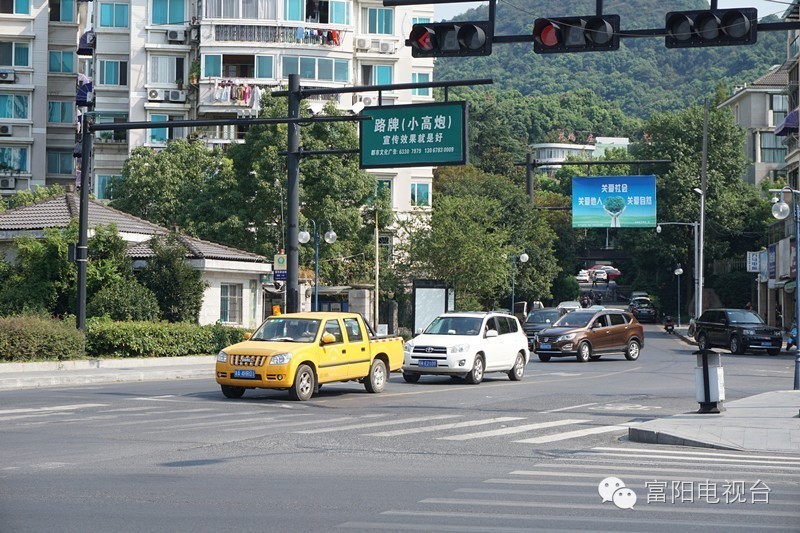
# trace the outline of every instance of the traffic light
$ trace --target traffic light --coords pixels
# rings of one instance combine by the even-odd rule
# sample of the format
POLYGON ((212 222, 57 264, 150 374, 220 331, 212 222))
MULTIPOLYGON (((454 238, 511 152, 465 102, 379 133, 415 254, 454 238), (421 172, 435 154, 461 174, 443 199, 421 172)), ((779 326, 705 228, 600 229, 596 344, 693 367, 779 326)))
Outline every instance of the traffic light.
POLYGON ((603 15, 603 16, 540 18, 535 20, 533 29, 534 45, 534 52, 538 54, 618 50, 619 46, 619 37, 620 19, 619 15, 603 15))
POLYGON ((406 44, 411 46, 412 57, 482 56, 491 54, 493 27, 491 22, 486 21, 478 22, 438 23, 414 24, 406 44))
POLYGON ((666 31, 665 44, 667 48, 682 48, 754 44, 757 40, 757 8, 741 8, 738 9, 702 10, 696 11, 670 12, 666 13, 666 31))

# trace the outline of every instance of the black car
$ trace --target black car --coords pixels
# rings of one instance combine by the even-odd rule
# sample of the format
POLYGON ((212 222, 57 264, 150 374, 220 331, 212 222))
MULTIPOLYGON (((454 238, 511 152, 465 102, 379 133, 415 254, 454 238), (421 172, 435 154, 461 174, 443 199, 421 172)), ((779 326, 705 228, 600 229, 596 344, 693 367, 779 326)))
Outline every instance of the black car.
POLYGON ((778 355, 782 346, 782 333, 779 328, 768 326, 758 314, 750 310, 740 309, 711 309, 704 312, 696 322, 694 338, 701 350, 716 347, 727 348, 734 354, 741 354, 749 350, 765 350, 771 355, 778 355))
POLYGON ((528 338, 528 343, 531 350, 533 349, 534 339, 535 335, 540 331, 550 326, 564 314, 561 309, 553 308, 543 308, 532 311, 522 325, 524 331, 528 338))
POLYGON ((630 304, 630 312, 636 317, 639 322, 650 322, 655 323, 657 319, 657 312, 655 308, 649 300, 642 299, 638 299, 630 304))

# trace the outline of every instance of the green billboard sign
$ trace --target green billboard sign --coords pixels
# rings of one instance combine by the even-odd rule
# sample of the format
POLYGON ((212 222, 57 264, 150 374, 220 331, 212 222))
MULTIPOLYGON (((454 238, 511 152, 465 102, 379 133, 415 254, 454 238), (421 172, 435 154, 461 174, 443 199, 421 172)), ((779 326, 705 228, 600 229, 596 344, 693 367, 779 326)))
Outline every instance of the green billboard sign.
POLYGON ((464 101, 452 102, 372 107, 365 109, 362 113, 373 118, 361 122, 360 133, 360 168, 380 168, 426 166, 459 165, 467 163, 467 105, 464 101))

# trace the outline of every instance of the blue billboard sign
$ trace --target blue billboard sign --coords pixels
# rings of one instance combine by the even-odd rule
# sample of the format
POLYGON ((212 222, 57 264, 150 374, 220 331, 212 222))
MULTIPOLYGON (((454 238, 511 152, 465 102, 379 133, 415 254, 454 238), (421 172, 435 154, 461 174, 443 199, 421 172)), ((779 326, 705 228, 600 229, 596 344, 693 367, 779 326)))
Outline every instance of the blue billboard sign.
POLYGON ((630 175, 618 176, 572 177, 572 226, 576 228, 594 228, 655 227, 657 222, 656 209, 656 180, 654 175, 630 175))

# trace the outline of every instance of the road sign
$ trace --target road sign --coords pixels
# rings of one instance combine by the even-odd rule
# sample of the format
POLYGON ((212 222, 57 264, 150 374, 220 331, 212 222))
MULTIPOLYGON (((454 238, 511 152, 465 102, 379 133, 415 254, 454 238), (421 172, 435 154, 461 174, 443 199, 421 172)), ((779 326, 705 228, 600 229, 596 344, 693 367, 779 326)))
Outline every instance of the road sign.
POLYGON ((275 254, 274 256, 273 271, 277 271, 281 270, 285 271, 287 268, 287 254, 275 254))
POLYGON ((273 281, 287 281, 287 270, 274 270, 273 273, 273 281))
POLYGON ((361 122, 360 137, 361 168, 382 168, 457 165, 467 164, 467 106, 465 101, 372 107, 367 108, 363 113, 373 118, 361 122))
POLYGON ((654 175, 631 176, 622 176, 572 177, 572 227, 577 228, 656 227, 656 179, 654 175))

